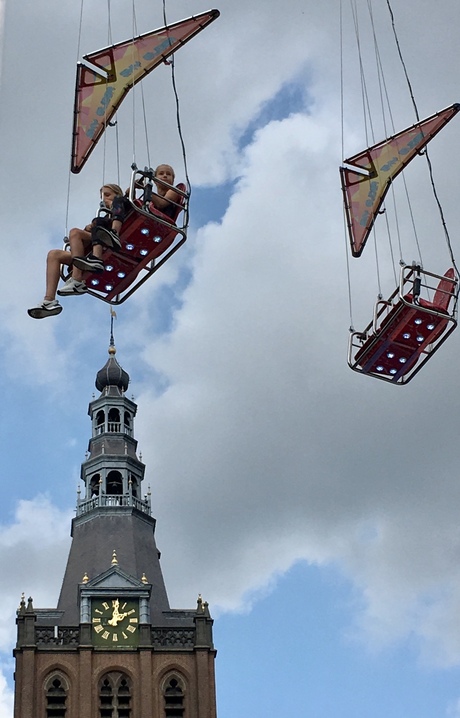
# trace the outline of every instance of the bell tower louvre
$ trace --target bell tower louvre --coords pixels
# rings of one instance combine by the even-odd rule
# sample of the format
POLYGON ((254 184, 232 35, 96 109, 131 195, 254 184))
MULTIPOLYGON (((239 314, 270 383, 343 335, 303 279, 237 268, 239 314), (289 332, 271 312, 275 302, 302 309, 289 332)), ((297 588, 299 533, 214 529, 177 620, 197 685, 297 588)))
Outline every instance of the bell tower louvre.
POLYGON ((17 614, 17 628, 14 718, 216 718, 214 662, 216 652, 213 645, 212 623, 207 604, 199 596, 196 608, 188 610, 170 608, 160 564, 160 555, 155 542, 155 520, 152 516, 150 492, 142 496, 145 467, 137 455, 137 442, 134 437, 134 423, 137 407, 126 395, 130 377, 118 363, 112 335, 107 364, 97 373, 96 388, 101 394, 88 405, 92 428, 87 457, 80 470, 84 491, 78 494, 76 516, 72 521, 72 542, 57 608, 34 608, 32 598, 22 599, 17 614))

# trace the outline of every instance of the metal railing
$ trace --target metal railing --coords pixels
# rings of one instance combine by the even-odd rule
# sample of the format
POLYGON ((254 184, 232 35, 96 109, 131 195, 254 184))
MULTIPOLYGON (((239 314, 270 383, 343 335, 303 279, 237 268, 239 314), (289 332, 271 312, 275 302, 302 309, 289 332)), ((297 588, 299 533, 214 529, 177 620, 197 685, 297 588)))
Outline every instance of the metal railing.
POLYGON ((78 500, 77 505, 77 517, 101 507, 112 507, 116 506, 125 507, 132 507, 148 515, 151 515, 151 508, 149 499, 139 499, 129 494, 123 495, 114 495, 103 494, 84 500, 78 500))

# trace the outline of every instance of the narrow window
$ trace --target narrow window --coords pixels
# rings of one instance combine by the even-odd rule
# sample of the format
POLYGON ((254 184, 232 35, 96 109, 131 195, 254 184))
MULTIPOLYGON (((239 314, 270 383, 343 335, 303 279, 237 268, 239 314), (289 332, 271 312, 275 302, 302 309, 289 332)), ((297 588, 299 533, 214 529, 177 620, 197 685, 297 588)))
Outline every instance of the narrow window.
POLYGON ((65 718, 66 712, 67 690, 62 681, 59 677, 54 677, 48 684, 46 692, 46 714, 47 718, 65 718))
POLYGON ((131 714, 131 693, 129 684, 126 678, 122 677, 119 681, 118 688, 118 693, 117 697, 118 703, 118 718, 130 718, 131 714))
POLYGON ((105 430, 105 415, 103 410, 99 410, 96 415, 96 433, 97 435, 104 432, 105 430))
POLYGON ((131 487, 131 491, 132 495, 134 498, 138 498, 138 483, 136 477, 132 474, 130 474, 131 487))
POLYGON ((164 690, 165 712, 165 718, 181 718, 185 715, 184 702, 184 694, 183 689, 179 681, 175 678, 171 678, 166 684, 164 690))
POLYGON ((100 482, 100 474, 96 474, 91 477, 90 484, 90 493, 91 497, 100 495, 99 494, 100 482))
POLYGON ((102 682, 100 687, 99 696, 99 716, 104 718, 113 716, 114 707, 113 702, 114 704, 113 688, 111 682, 109 678, 105 678, 102 682))

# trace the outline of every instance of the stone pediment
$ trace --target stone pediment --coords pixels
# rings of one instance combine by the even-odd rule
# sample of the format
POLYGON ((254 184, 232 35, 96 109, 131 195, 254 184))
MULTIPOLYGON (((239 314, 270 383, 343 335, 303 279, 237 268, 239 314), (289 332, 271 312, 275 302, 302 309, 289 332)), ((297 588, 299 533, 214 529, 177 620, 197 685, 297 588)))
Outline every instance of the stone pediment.
POLYGON ((86 582, 83 587, 87 591, 95 590, 99 593, 101 590, 122 589, 135 589, 144 591, 150 586, 141 580, 126 573, 117 566, 111 568, 86 582))

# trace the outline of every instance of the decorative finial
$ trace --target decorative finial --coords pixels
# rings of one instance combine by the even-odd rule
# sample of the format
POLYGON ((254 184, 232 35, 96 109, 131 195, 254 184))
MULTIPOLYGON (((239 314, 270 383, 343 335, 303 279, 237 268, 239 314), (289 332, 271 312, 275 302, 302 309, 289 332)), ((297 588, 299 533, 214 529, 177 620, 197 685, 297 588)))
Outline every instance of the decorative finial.
POLYGON ((141 580, 144 584, 148 583, 148 581, 146 577, 145 573, 143 573, 141 580))
POLYGON ((85 460, 88 460, 89 456, 89 452, 87 450, 85 453, 85 460))
POLYGON ((118 561, 116 553, 116 551, 114 548, 112 555, 112 559, 111 564, 114 565, 118 565, 118 561))
POLYGON ((26 611, 28 613, 33 613, 34 611, 33 605, 33 601, 32 597, 29 597, 28 600, 26 611))
POLYGON ((21 613, 25 613, 25 606, 26 608, 25 599, 25 595, 22 591, 20 603, 18 609, 18 613, 23 614, 21 613))
POLYGON ((85 573, 82 579, 82 583, 85 584, 89 581, 89 578, 86 572, 85 573))
POLYGON ((110 356, 115 356, 116 352, 116 349, 114 343, 113 326, 113 322, 114 318, 117 318, 116 312, 114 311, 112 307, 110 307, 111 323, 110 343, 109 347, 108 352, 110 356))
POLYGON ((139 459, 142 463, 142 452, 140 452, 139 455, 139 459))
POLYGON ((198 595, 197 604, 197 612, 202 612, 203 610, 203 603, 201 594, 198 595))

